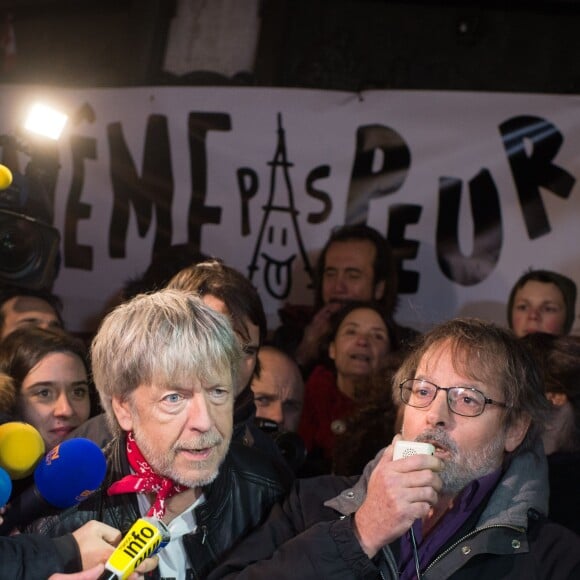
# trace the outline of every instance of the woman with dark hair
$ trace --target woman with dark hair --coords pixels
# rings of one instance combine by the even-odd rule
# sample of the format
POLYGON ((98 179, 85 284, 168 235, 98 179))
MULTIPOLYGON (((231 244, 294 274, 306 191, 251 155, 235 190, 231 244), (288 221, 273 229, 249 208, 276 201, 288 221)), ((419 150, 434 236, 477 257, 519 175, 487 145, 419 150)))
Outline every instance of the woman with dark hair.
POLYGON ((563 275, 549 270, 529 270, 518 279, 513 287, 508 300, 507 315, 509 326, 517 336, 521 337, 534 332, 544 332, 558 335, 567 334, 571 332, 575 319, 575 307, 577 291, 575 282, 563 275))
POLYGON ((13 410, 16 399, 13 379, 5 373, 0 372, 0 425, 3 421, 3 417, 8 417, 13 410))
POLYGON ((3 340, 0 350, 0 371, 12 378, 16 394, 16 401, 12 416, 32 425, 38 430, 44 441, 46 449, 50 449, 62 441, 77 427, 89 418, 91 411, 91 391, 89 384, 85 347, 82 341, 59 329, 46 329, 29 327, 16 330, 3 340))
POLYGON ((386 366, 369 380, 368 391, 361 393, 361 398, 354 413, 346 419, 344 433, 337 435, 333 451, 332 473, 336 475, 354 476, 362 474, 365 466, 376 456, 379 451, 389 445, 396 433, 400 431, 399 399, 393 397, 392 384, 394 376, 407 353, 405 349, 399 349, 388 354, 386 366))
POLYGON ((336 437, 345 431, 347 418, 352 415, 368 390, 373 376, 381 371, 386 364, 388 352, 397 348, 391 323, 386 319, 380 306, 372 302, 351 302, 333 316, 330 335, 321 347, 321 351, 326 353, 326 363, 316 366, 306 381, 303 412, 298 432, 304 440, 309 456, 308 465, 319 465, 312 473, 329 472, 336 437))
POLYGON ((550 483, 550 495, 549 518, 570 528, 580 535, 580 502, 578 498, 578 483, 580 479, 580 336, 556 336, 544 333, 534 333, 522 339, 531 349, 543 373, 546 396, 552 404, 552 414, 542 438, 548 459, 550 483))

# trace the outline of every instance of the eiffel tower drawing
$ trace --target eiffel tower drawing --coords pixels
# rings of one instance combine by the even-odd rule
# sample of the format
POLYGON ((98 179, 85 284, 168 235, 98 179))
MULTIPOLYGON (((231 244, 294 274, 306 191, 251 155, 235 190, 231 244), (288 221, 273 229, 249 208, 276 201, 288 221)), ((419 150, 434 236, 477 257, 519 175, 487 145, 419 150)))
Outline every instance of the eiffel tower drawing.
POLYGON ((295 208, 294 194, 288 169, 294 165, 288 161, 285 139, 285 132, 282 126, 282 115, 277 113, 277 145, 273 160, 267 163, 271 167, 269 196, 267 203, 263 207, 263 217, 251 263, 248 268, 250 281, 260 269, 259 263, 263 264, 262 268, 264 285, 269 294, 278 299, 286 299, 292 287, 292 266, 297 254, 294 250, 290 255, 291 245, 294 241, 311 284, 313 277, 312 269, 302 241, 298 221, 299 211, 295 208), (281 257, 283 251, 285 256, 281 257))

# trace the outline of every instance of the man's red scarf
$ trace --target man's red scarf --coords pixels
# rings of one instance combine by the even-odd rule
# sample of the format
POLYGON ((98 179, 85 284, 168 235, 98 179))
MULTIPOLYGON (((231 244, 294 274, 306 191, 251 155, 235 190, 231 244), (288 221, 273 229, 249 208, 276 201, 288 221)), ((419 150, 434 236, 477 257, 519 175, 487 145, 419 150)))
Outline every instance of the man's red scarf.
POLYGON ((126 493, 155 493, 156 497, 150 509, 146 515, 161 519, 165 513, 165 505, 167 499, 189 488, 177 483, 170 479, 156 474, 142 454, 131 432, 127 435, 126 446, 127 460, 135 473, 124 477, 110 486, 107 491, 109 496, 126 493))

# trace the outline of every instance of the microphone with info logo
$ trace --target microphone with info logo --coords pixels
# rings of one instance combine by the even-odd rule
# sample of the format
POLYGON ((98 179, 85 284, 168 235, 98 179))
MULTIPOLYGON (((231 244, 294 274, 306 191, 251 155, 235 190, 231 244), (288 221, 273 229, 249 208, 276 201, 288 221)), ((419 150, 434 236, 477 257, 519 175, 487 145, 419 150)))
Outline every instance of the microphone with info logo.
POLYGON ((152 517, 143 517, 136 521, 109 558, 105 566, 105 570, 97 580, 125 580, 131 575, 143 560, 152 556, 167 545, 170 540, 170 532, 166 525, 160 520, 152 517))

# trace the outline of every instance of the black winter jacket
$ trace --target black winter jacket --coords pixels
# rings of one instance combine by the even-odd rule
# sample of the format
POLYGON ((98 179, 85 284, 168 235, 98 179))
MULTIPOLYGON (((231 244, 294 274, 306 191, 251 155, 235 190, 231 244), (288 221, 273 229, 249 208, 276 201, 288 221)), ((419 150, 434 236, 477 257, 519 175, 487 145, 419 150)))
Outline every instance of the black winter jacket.
MULTIPOLYGON (((206 501, 195 509, 197 532, 183 536, 183 543, 189 558, 188 568, 192 570, 187 579, 206 579, 208 574, 232 547, 253 528, 263 521, 272 505, 283 497, 290 487, 290 483, 285 474, 278 471, 270 459, 261 451, 233 442, 215 481, 204 489, 206 501)), ((54 537, 73 531, 92 518, 118 528, 124 536, 140 516, 136 494, 107 495, 106 491, 111 484, 130 472, 126 456, 124 439, 115 439, 106 449, 108 468, 104 483, 100 489, 77 506, 59 514, 36 521, 30 528, 34 531, 54 537)), ((160 578, 157 569, 148 578, 160 578)), ((80 562, 76 562, 76 569, 80 569, 80 562)))
POLYGON ((13 536, 0 538, 0 578, 14 580, 34 580, 45 579, 54 573, 66 571, 67 567, 78 560, 79 556, 77 543, 70 533, 63 537, 54 539, 34 534, 21 534, 13 536))
MULTIPOLYGON (((398 550, 398 542, 384 547, 374 559, 369 559, 360 546, 354 532, 353 515, 365 498, 366 482, 372 468, 370 464, 357 484, 355 478, 327 476, 297 481, 293 490, 284 503, 274 508, 265 524, 241 543, 224 562, 210 575, 209 579, 260 580, 274 578, 278 580, 336 580, 371 579, 393 580, 399 577, 395 555, 398 550)), ((545 458, 528 452, 514 458, 491 495, 472 520, 443 549, 422 574, 422 580, 568 580, 578 580, 580 576, 580 537, 540 515, 547 509, 547 476, 545 458)))

